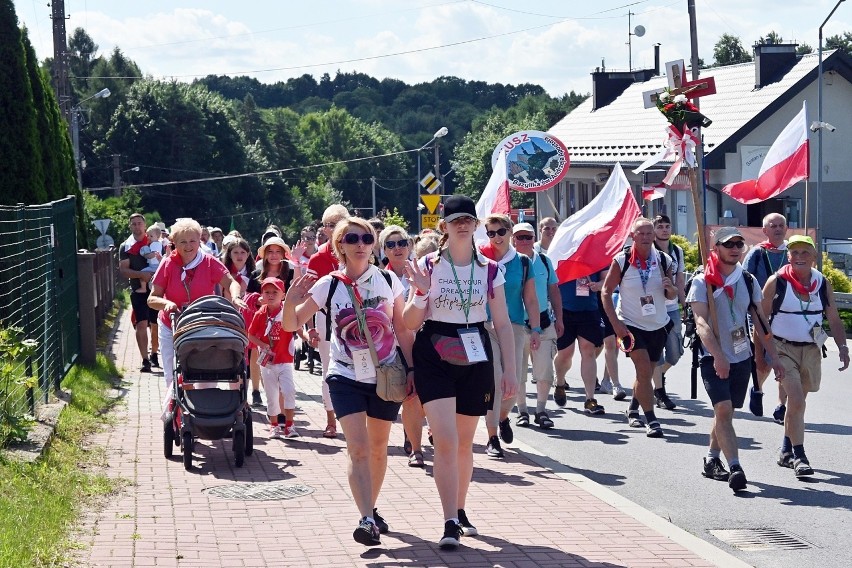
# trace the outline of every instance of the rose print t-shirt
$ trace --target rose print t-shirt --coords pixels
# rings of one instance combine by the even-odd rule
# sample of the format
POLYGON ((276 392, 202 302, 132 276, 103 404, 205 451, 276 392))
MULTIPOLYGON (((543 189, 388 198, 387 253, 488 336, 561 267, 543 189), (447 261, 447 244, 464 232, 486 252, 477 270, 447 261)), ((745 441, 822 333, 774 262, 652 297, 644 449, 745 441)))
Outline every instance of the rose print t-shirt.
MULTIPOLYGON (((449 261, 445 256, 436 262, 435 257, 431 254, 419 261, 421 267, 426 266, 426 257, 432 262, 432 275, 426 319, 449 323, 466 323, 463 303, 471 302, 468 317, 468 323, 483 322, 487 320, 487 295, 488 259, 480 254, 474 264, 472 289, 471 285, 471 264, 455 265, 455 274, 449 261), (460 282, 456 285, 456 274, 460 282)), ((492 287, 503 286, 505 281, 502 271, 498 271, 492 283, 492 287)))
MULTIPOLYGON (((371 265, 367 270, 355 283, 362 299, 367 327, 372 337, 380 364, 390 362, 395 355, 397 344, 392 323, 394 299, 403 294, 403 288, 398 277, 391 272, 391 286, 387 281, 378 268, 371 265)), ((356 380, 351 351, 370 348, 359 329, 358 321, 351 297, 346 287, 342 282, 338 282, 331 301, 332 329, 328 375, 338 375, 349 379, 356 380)), ((311 297, 321 309, 325 307, 333 276, 328 275, 319 279, 310 291, 311 297)), ((375 384, 376 380, 374 376, 361 382, 375 384)))

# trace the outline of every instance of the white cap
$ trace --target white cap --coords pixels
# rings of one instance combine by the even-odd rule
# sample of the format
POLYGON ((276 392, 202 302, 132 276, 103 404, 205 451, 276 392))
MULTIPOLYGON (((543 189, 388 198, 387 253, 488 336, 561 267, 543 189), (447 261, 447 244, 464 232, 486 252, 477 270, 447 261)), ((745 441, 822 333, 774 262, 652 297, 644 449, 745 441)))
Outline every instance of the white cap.
POLYGON ((524 231, 529 232, 535 235, 535 229, 531 224, 526 222, 522 222, 514 225, 513 230, 513 234, 524 231))

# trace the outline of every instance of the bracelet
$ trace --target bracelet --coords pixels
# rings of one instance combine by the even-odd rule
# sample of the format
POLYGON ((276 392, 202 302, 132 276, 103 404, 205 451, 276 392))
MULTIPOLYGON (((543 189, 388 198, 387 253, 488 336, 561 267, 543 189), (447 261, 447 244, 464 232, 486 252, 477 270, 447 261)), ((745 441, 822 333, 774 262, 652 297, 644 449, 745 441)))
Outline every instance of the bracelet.
POLYGON ((539 326, 531 328, 531 331, 534 332, 541 334, 543 331, 544 330, 540 327, 539 326))
POLYGON ((418 308, 425 308, 428 303, 428 296, 423 295, 423 296, 415 294, 413 301, 413 305, 418 308))
POLYGON ((422 293, 419 289, 415 287, 415 296, 420 297, 424 297, 428 296, 428 292, 424 293, 422 293))

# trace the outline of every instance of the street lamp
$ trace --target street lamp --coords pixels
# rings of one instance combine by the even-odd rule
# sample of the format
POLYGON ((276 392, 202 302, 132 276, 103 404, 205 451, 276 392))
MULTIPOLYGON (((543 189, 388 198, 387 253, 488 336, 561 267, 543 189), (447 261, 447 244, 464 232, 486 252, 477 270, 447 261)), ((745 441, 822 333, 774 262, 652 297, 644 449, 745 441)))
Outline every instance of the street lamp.
POLYGON ((78 182, 78 186, 82 187, 81 171, 80 166, 79 139, 79 114, 82 104, 87 101, 94 98, 105 98, 110 96, 110 90, 105 88, 79 102, 71 108, 71 122, 72 144, 74 156, 74 161, 78 182))
POLYGON ((822 240, 824 237, 821 221, 821 211, 820 207, 822 178, 823 170, 822 162, 823 154, 823 130, 829 128, 832 133, 835 129, 823 121, 823 28, 844 0, 839 0, 819 28, 818 41, 819 39, 818 54, 818 121, 811 126, 812 131, 816 126, 818 141, 818 164, 817 187, 816 212, 817 220, 816 225, 817 243, 820 254, 817 255, 817 261, 819 269, 822 270, 822 240))
MULTIPOLYGON (((437 131, 436 131, 431 139, 417 150, 417 167, 416 194, 418 205, 420 200, 419 196, 420 194, 421 171, 420 152, 427 147, 434 141, 447 135, 448 131, 447 127, 442 127, 437 131)), ((418 219, 418 233, 422 230, 421 223, 421 217, 418 213, 417 217, 418 219)))

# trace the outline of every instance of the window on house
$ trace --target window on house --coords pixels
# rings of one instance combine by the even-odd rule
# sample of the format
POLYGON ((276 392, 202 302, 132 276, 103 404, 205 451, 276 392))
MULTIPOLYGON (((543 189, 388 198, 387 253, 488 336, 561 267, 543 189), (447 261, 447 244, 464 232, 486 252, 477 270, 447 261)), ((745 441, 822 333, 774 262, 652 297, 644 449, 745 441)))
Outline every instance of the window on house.
POLYGON ((787 220, 788 227, 793 228, 798 228, 802 226, 802 199, 798 198, 787 198, 778 200, 782 203, 782 213, 787 220))

